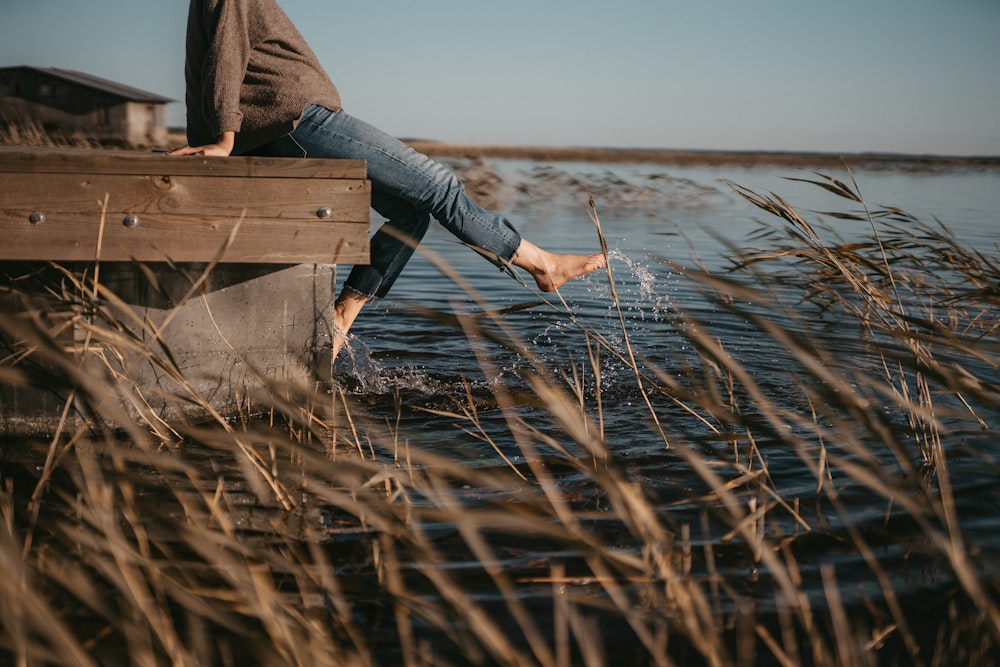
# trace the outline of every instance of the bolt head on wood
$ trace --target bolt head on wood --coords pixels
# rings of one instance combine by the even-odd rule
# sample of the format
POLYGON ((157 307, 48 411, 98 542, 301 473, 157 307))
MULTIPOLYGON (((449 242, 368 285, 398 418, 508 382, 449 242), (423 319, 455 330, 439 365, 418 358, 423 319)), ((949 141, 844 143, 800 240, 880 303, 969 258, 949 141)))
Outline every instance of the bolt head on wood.
POLYGON ((33 224, 41 224, 45 222, 46 217, 44 213, 40 211, 33 211, 29 217, 29 221, 33 224))

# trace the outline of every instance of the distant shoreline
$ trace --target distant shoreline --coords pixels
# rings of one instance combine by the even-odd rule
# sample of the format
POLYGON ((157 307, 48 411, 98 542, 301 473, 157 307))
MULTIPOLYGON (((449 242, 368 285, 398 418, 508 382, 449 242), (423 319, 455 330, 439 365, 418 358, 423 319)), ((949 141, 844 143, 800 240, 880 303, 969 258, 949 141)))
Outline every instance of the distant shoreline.
MULTIPOLYGON (((436 158, 474 159, 481 158, 514 159, 556 162, 571 162, 655 164, 678 166, 723 166, 742 167, 771 166, 797 168, 843 168, 845 164, 853 168, 911 171, 931 171, 945 169, 1000 169, 1000 156, 952 156, 928 154, 884 153, 836 153, 809 151, 738 151, 682 149, 649 149, 637 148, 462 144, 404 137, 403 142, 423 153, 436 158)), ((182 128, 171 128, 170 147, 184 145, 186 139, 182 128)))
POLYGON ((734 166, 738 167, 771 166, 810 168, 841 168, 846 165, 855 168, 911 170, 916 171, 952 168, 1000 169, 1000 156, 952 156, 869 153, 840 154, 816 152, 691 150, 581 147, 510 146, 448 143, 404 138, 405 143, 430 156, 440 158, 492 158, 563 162, 591 162, 657 164, 680 166, 734 166))

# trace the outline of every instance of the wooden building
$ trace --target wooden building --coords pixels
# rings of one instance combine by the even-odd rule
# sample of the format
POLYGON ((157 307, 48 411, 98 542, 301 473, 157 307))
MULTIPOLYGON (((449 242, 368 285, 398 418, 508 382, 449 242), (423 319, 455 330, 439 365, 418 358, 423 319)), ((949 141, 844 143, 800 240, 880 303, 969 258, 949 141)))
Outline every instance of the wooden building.
POLYGON ((87 74, 65 69, 20 66, 0 68, 0 123, 38 128, 48 133, 78 133, 102 143, 132 146, 155 146, 165 144, 167 138, 166 105, 175 100, 87 74))

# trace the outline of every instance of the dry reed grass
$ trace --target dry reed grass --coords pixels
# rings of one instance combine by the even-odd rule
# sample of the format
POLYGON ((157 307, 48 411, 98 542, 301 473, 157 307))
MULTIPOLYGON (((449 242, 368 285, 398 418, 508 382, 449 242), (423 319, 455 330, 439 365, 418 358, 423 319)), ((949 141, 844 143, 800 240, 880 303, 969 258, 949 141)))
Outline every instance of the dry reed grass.
POLYGON ((89 148, 96 148, 101 146, 101 142, 82 129, 63 131, 57 131, 46 129, 34 119, 26 118, 21 118, 14 120, 7 119, 0 115, 0 145, 36 147, 89 148))
MULTIPOLYGON (((0 381, 17 386, 45 384, 70 396, 88 415, 86 427, 32 444, 22 466, 5 463, 0 498, 0 652, 13 664, 523 665, 682 664, 728 665, 991 664, 1000 641, 996 583, 963 533, 951 489, 949 458, 958 433, 992 432, 984 414, 1000 403, 996 258, 962 248, 942 229, 930 228, 894 209, 867 210, 856 186, 821 176, 815 182, 863 208, 845 216, 872 226, 866 242, 833 242, 782 198, 732 186, 750 202, 787 223, 761 230, 764 251, 734 250, 734 270, 726 275, 674 267, 718 307, 738 315, 787 354, 789 386, 781 399, 735 356, 706 320, 678 311, 676 326, 697 354, 679 371, 652 366, 627 340, 614 344, 558 301, 546 303, 578 328, 589 357, 568 370, 545 367, 499 312, 490 318, 423 313, 476 339, 518 350, 534 367, 523 379, 532 395, 495 380, 493 399, 507 417, 520 462, 485 469, 440 456, 392 421, 369 415, 345 393, 272 382, 239 417, 202 424, 164 424, 117 371, 137 354, 172 374, 182 389, 166 399, 197 403, 165 351, 143 345, 120 320, 121 305, 93 277, 67 273, 63 292, 23 296, 24 310, 0 314, 0 327, 11 351, 0 366, 0 381), (649 414, 650 428, 703 482, 676 506, 653 501, 616 455, 602 428, 608 405, 587 383, 612 359, 628 367, 649 414), (945 568, 954 585, 943 612, 926 623, 902 598, 874 524, 857 517, 843 494, 860 492, 885 505, 885 526, 917 559, 945 568), (856 554, 870 569, 878 592, 852 604, 832 562, 812 571, 802 559, 825 549, 856 554), (793 452, 815 480, 815 518, 770 476, 768 454, 793 452), (813 324, 824 317, 849 323, 865 336, 857 358, 837 358, 813 324), (66 351, 61 332, 72 323, 85 333, 82 347, 117 360, 96 373, 66 351), (554 556, 511 566, 503 553, 526 543, 554 556), (517 416, 525 403, 547 416, 559 434, 517 416), (569 470, 589 492, 573 494, 560 483, 569 470)), ((471 392, 445 413, 476 439, 489 440, 471 392)), ((498 379, 489 343, 474 345, 484 376, 498 379)))

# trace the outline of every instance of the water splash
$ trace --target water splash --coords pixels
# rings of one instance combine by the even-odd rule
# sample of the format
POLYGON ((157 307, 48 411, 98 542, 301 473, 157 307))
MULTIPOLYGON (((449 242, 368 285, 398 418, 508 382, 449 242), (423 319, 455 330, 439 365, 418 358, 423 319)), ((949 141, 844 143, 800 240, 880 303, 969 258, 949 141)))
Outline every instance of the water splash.
POLYGON ((463 394, 468 390, 476 394, 491 394, 487 380, 469 380, 436 362, 433 353, 420 358, 427 363, 426 367, 410 363, 396 366, 392 365, 394 357, 382 363, 373 356, 369 347, 356 336, 350 335, 336 363, 336 371, 333 376, 333 383, 337 388, 353 395, 372 397, 386 396, 402 390, 412 397, 435 398, 463 394))
POLYGON ((574 365, 586 394, 592 397, 597 389, 590 359, 586 336, 582 335, 579 325, 594 333, 607 348, 600 351, 600 390, 603 396, 627 402, 638 399, 634 370, 628 363, 630 345, 638 358, 670 367, 689 346, 676 326, 677 315, 674 296, 679 287, 677 275, 646 257, 627 253, 618 247, 608 252, 615 284, 616 303, 605 280, 588 276, 588 303, 568 301, 567 306, 574 314, 573 321, 562 316, 547 320, 541 330, 531 338, 533 350, 545 366, 567 372, 574 365))
MULTIPOLYGON (((650 259, 616 248, 609 252, 619 304, 624 316, 625 332, 603 272, 592 274, 565 291, 566 305, 572 316, 542 308, 520 311, 509 316, 531 348, 531 355, 545 368, 559 372, 588 364, 587 339, 581 328, 597 332, 611 349, 611 354, 602 353, 602 391, 632 391, 634 374, 616 356, 627 357, 626 338, 641 355, 662 359, 679 348, 678 333, 672 328, 673 298, 676 282, 672 273, 650 259)), ((333 385, 354 395, 375 398, 405 390, 409 400, 426 401, 448 400, 471 391, 477 403, 492 401, 493 383, 519 383, 518 375, 536 373, 531 361, 511 349, 490 346, 487 352, 494 360, 499 377, 483 378, 477 364, 467 356, 461 357, 461 334, 444 347, 428 344, 432 332, 410 321, 411 336, 390 338, 393 345, 407 345, 405 352, 393 353, 377 347, 372 349, 360 338, 351 334, 336 361, 333 385)))
POLYGON ((383 371, 379 364, 372 358, 369 348, 356 335, 348 334, 347 338, 335 363, 335 370, 334 379, 340 387, 353 393, 368 394, 377 394, 384 393, 390 389, 385 379, 383 371))
MULTIPOLYGON (((650 319, 661 320, 665 314, 672 312, 672 299, 668 291, 676 287, 675 282, 670 279, 674 275, 669 272, 659 276, 648 266, 648 260, 640 260, 627 254, 618 248, 608 251, 609 260, 623 264, 627 270, 624 275, 615 274, 616 289, 623 312, 631 314, 633 319, 644 320, 650 319)), ((609 304, 609 310, 614 310, 614 304, 609 304)))

